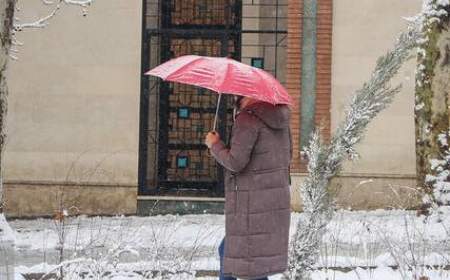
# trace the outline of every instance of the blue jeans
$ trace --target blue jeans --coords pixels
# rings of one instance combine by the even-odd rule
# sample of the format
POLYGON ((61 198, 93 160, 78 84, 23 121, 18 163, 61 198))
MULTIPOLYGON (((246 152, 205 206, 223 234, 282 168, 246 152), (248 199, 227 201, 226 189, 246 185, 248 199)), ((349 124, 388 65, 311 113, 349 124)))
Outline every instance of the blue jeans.
MULTIPOLYGON (((219 280, 238 280, 234 277, 224 276, 223 273, 223 263, 224 249, 224 245, 225 239, 223 239, 219 246, 218 252, 219 250, 220 263, 219 280)), ((255 279, 256 280, 268 280, 267 276, 263 278, 255 279)))

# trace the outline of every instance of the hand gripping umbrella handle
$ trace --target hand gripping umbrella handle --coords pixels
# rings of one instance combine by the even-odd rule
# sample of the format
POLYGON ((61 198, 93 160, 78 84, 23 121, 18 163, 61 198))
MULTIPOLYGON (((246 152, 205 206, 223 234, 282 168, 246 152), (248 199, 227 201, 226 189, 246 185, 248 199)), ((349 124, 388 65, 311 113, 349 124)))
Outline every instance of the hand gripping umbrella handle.
POLYGON ((216 111, 214 121, 213 127, 213 131, 216 131, 217 122, 219 107, 220 107, 220 103, 222 95, 220 92, 218 98, 217 102, 216 111))

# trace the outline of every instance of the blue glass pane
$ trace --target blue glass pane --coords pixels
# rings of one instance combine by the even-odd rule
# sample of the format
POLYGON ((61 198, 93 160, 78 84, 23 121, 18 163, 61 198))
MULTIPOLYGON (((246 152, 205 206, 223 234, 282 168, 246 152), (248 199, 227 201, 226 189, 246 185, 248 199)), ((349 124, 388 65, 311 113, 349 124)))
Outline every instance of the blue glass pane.
POLYGON ((186 156, 177 156, 177 167, 180 168, 186 168, 188 165, 188 157, 186 156))
POLYGON ((264 58, 252 58, 251 61, 251 66, 262 69, 264 68, 264 58))
POLYGON ((179 108, 178 111, 178 117, 181 118, 189 118, 190 112, 189 108, 179 108))

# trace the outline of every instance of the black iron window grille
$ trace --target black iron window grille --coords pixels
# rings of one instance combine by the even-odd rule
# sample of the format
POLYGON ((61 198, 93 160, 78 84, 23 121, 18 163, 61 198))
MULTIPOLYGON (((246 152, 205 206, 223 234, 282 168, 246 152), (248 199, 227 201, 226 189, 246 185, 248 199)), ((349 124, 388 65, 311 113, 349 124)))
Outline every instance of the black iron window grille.
MULTIPOLYGON (((287 0, 143 0, 142 73, 172 58, 188 54, 215 56, 227 56, 269 71, 283 83, 284 78, 286 51, 287 0)), ((205 89, 181 84, 163 82, 156 78, 142 75, 141 83, 139 170, 139 195, 196 195, 219 196, 223 195, 223 171, 212 158, 203 142, 205 134, 212 128, 217 99, 217 95, 205 89)), ((232 98, 226 95, 220 107, 218 132, 227 143, 232 125, 232 98)))

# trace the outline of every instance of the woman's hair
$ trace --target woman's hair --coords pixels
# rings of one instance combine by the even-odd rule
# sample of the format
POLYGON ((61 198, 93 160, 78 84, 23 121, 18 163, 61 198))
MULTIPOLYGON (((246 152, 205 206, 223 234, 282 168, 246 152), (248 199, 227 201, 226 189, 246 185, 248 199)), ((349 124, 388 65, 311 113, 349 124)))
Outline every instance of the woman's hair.
POLYGON ((234 106, 239 110, 240 108, 241 102, 244 97, 242 96, 238 96, 235 98, 235 102, 234 106))
POLYGON ((237 113, 240 109, 240 104, 243 98, 243 96, 240 96, 236 95, 232 98, 234 99, 233 114, 233 121, 235 120, 237 113))

